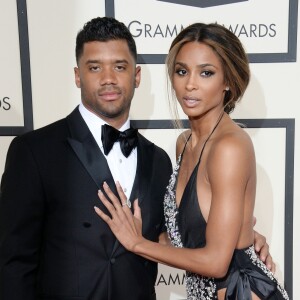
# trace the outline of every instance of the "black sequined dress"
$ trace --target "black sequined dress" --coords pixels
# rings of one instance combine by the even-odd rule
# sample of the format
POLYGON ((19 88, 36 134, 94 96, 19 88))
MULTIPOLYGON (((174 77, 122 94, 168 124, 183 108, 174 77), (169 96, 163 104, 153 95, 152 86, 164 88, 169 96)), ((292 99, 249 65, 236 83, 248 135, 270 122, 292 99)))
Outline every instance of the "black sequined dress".
MULTIPOLYGON (((243 249, 235 249, 233 256, 227 275, 221 279, 210 278, 189 272, 186 272, 186 288, 188 300, 200 300, 217 299, 217 291, 223 288, 227 288, 225 299, 230 300, 251 300, 251 290, 262 299, 289 299, 287 294, 274 277, 274 275, 269 271, 256 254, 253 245, 243 249)), ((212 131, 205 143, 201 152, 199 160, 192 173, 184 191, 179 208, 176 204, 175 194, 178 174, 185 148, 179 157, 168 185, 164 201, 164 209, 167 231, 172 243, 175 247, 198 248, 204 247, 206 243, 205 235, 206 227, 206 222, 202 214, 199 206, 196 188, 197 172, 200 164, 203 151, 212 131)))

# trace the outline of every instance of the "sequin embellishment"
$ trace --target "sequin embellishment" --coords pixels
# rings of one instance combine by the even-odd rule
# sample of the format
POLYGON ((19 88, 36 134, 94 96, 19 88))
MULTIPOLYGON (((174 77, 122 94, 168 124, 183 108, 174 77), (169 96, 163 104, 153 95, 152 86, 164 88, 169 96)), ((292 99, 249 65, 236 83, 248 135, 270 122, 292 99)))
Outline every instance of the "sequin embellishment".
MULTIPOLYGON (((167 187, 167 190, 164 199, 164 209, 166 225, 168 234, 171 241, 172 245, 179 248, 184 248, 181 240, 181 236, 178 228, 177 219, 178 210, 176 205, 175 192, 175 187, 181 160, 182 155, 180 155, 175 166, 167 187)), ((186 284, 187 300, 208 300, 217 299, 216 285, 213 278, 209 278, 190 272, 186 272, 186 284)))
MULTIPOLYGON (((273 273, 268 269, 264 263, 260 260, 255 251, 254 246, 251 246, 245 250, 245 252, 250 258, 253 264, 260 268, 271 280, 275 282, 276 280, 273 273)), ((277 284, 277 288, 280 292, 282 295, 284 299, 289 300, 289 297, 287 293, 283 287, 278 283, 277 284)))

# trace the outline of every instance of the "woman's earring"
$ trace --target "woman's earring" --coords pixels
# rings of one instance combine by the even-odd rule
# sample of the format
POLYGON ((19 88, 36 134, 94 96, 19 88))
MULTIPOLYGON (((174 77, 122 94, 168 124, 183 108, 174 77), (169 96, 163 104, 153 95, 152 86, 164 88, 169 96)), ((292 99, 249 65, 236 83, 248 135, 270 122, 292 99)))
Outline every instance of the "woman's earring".
POLYGON ((226 86, 225 91, 229 91, 229 87, 227 87, 226 86))

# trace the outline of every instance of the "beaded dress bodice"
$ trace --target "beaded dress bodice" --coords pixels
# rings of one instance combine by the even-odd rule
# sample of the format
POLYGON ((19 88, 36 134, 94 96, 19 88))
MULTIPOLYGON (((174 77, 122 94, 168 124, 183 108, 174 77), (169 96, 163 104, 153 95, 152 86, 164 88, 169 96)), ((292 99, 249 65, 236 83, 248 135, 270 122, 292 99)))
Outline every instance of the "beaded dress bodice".
MULTIPOLYGON (((171 176, 164 200, 164 209, 167 231, 172 244, 176 247, 198 248, 205 247, 205 237, 206 223, 199 207, 197 195, 196 184, 197 173, 206 144, 220 122, 222 118, 223 113, 204 143, 203 147, 202 147, 199 159, 193 171, 185 188, 179 207, 176 204, 176 187, 178 174, 184 152, 191 135, 187 140, 183 150, 178 159, 172 175, 171 176), (197 233, 194 230, 196 227, 197 233)), ((217 294, 216 285, 213 278, 206 277, 190 272, 186 272, 186 282, 187 300, 202 300, 217 299, 217 294)))
MULTIPOLYGON (((177 180, 178 172, 180 166, 181 158, 181 154, 178 159, 177 163, 175 167, 168 186, 164 201, 164 210, 166 222, 167 230, 170 239, 173 246, 181 248, 183 247, 182 238, 178 226, 177 218, 178 214, 178 209, 176 205, 175 194, 175 188, 177 180)), ((187 299, 190 300, 204 299, 206 300, 213 299, 217 299, 216 292, 216 286, 213 278, 207 278, 190 272, 186 272, 186 283, 187 299)))

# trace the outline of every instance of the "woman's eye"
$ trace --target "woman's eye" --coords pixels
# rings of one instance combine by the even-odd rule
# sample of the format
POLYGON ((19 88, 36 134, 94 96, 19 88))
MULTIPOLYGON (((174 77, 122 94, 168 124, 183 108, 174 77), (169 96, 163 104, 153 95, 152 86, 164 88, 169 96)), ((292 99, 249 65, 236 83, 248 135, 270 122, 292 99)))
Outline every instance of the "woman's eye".
POLYGON ((210 71, 203 71, 202 73, 201 71, 201 76, 206 77, 211 77, 214 73, 210 71))
POLYGON ((187 71, 184 69, 179 69, 175 71, 175 73, 181 76, 183 76, 187 74, 187 71))

